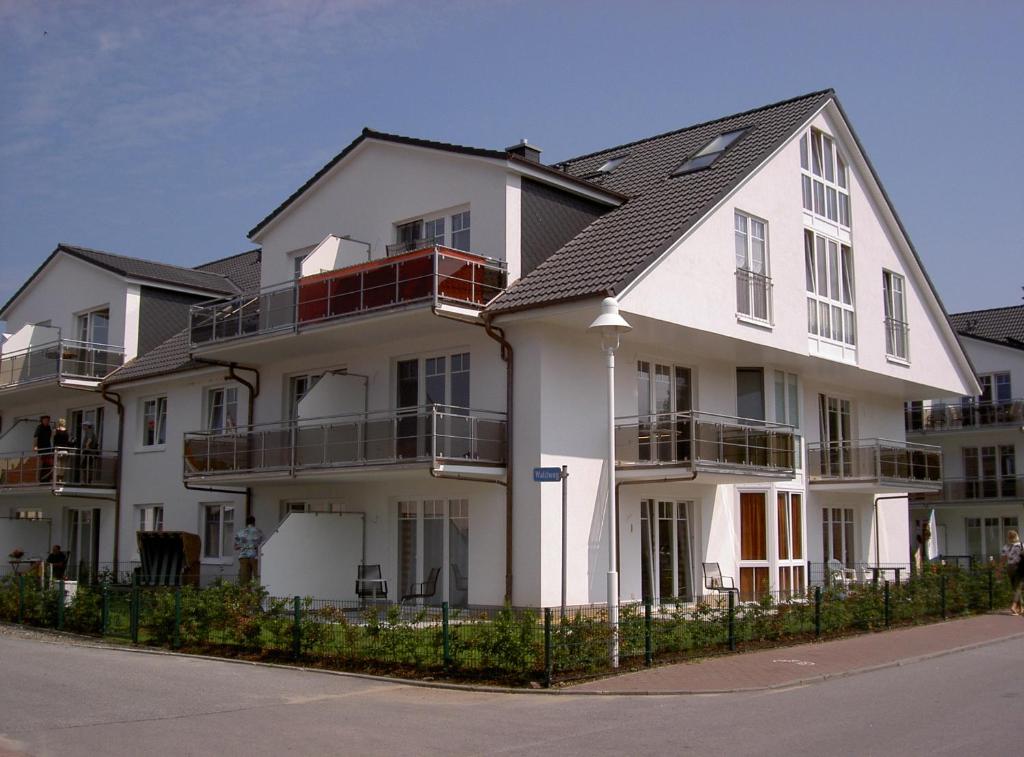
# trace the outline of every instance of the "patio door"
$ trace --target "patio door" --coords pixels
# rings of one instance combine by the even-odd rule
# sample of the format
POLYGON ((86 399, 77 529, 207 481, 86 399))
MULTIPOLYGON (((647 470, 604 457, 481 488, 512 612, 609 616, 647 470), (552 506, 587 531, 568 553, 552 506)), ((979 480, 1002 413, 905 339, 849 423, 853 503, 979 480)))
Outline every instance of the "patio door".
POLYGON ((826 477, 839 477, 848 478, 852 476, 853 465, 852 454, 851 401, 819 394, 819 406, 820 438, 822 446, 821 465, 821 474, 826 477))
POLYGON ((469 418, 470 398, 470 352, 398 361, 396 376, 396 453, 398 458, 412 458, 428 456, 467 457, 471 452, 471 431, 469 418), (433 429, 433 409, 437 409, 437 429, 433 429), (439 449, 434 448, 435 438, 441 445, 439 449))
POLYGON ((693 598, 691 529, 690 518, 692 503, 684 501, 659 501, 644 498, 641 502, 641 532, 642 596, 657 603, 664 602, 670 599, 689 601, 693 598))
POLYGON ((777 492, 777 510, 778 590, 785 596, 800 596, 806 587, 803 540, 803 526, 804 518, 801 494, 796 492, 777 492))
POLYGON ((467 499, 425 499, 421 500, 406 500, 398 502, 398 554, 399 598, 406 594, 427 594, 418 600, 427 605, 439 605, 446 600, 451 607, 464 607, 468 604, 469 570, 469 505, 467 499), (431 579, 436 570, 436 578, 431 579))
POLYGON ((69 412, 70 426, 69 430, 75 443, 80 449, 84 426, 87 423, 91 424, 98 441, 98 448, 103 450, 103 431, 104 411, 103 407, 74 410, 69 412))
POLYGON ((638 460, 648 462, 671 462, 691 459, 690 442, 692 422, 690 418, 676 415, 692 410, 692 385, 690 368, 665 365, 640 360, 637 365, 638 415, 638 460))
POLYGON ((70 508, 65 512, 66 528, 66 536, 64 548, 69 554, 67 577, 76 580, 89 580, 98 574, 99 537, 100 533, 100 508, 70 508))
POLYGON ((853 569, 855 565, 855 548, 854 537, 855 529, 854 512, 853 508, 823 507, 822 513, 823 560, 826 564, 831 560, 838 560, 846 569, 853 569))
POLYGON ((109 344, 109 309, 104 308, 82 314, 77 316, 77 340, 89 346, 83 348, 73 371, 83 376, 102 377, 108 372, 108 360, 106 352, 101 350, 96 346, 109 344))
POLYGON ((740 533, 739 600, 744 601, 755 601, 769 589, 770 577, 770 566, 768 552, 767 506, 767 494, 763 492, 740 492, 740 533))

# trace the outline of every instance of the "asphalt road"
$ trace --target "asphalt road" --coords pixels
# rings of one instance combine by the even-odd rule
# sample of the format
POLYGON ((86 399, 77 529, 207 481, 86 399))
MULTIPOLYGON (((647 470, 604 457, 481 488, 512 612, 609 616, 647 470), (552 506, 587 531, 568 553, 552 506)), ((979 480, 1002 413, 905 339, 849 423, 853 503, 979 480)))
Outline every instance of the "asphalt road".
POLYGON ((1024 700, 1024 640, 1014 640, 913 664, 782 691, 724 695, 628 697, 480 693, 423 688, 314 673, 68 645, 0 634, 0 754, 75 755, 334 755, 475 754, 544 755, 714 754, 718 755, 935 754, 1003 755, 1020 752, 1019 726, 1024 700))

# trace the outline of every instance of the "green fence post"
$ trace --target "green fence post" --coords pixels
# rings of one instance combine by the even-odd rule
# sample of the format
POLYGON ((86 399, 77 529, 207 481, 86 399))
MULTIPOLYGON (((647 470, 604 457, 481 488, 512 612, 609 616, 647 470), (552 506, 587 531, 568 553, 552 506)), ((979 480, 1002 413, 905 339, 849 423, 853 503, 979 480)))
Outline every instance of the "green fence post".
POLYGON ((947 616, 946 599, 946 575, 943 573, 940 577, 940 606, 941 616, 944 620, 947 616))
POLYGON ((891 620, 890 601, 890 583, 887 579, 884 583, 884 624, 887 629, 890 625, 891 620))
POLYGON ((987 572, 988 605, 989 612, 994 609, 994 572, 992 568, 989 568, 987 572))
POLYGON ((18 573, 18 588, 19 592, 18 597, 18 624, 24 624, 25 597, 24 580, 24 576, 18 573))
POLYGON ((301 659, 301 627, 302 613, 301 598, 296 595, 293 599, 293 658, 297 660, 301 659))
POLYGON ((735 625, 735 592, 727 592, 728 598, 728 616, 727 620, 728 626, 728 646, 731 652, 736 650, 735 625))
POLYGON ((652 612, 652 601, 650 597, 647 597, 644 602, 645 632, 645 665, 650 668, 653 664, 653 635, 652 612))
POLYGON ((821 620, 822 598, 821 586, 815 586, 815 599, 814 616, 815 634, 816 638, 820 638, 821 634, 821 620))
POLYGON ((181 587, 179 585, 175 587, 174 602, 174 622, 172 643, 172 647, 176 649, 181 646, 180 628, 181 624, 182 606, 181 587))
POLYGON ((105 636, 107 633, 109 625, 109 583, 103 582, 101 590, 101 636, 105 636))
POLYGON ((544 688, 550 688, 552 679, 553 666, 552 651, 552 639, 551 635, 552 627, 552 611, 549 606, 544 609, 544 688))
POLYGON ((57 610, 56 625, 57 630, 63 630, 64 620, 65 583, 63 577, 58 584, 57 610))
POLYGON ((449 616, 449 606, 448 602, 442 602, 442 633, 443 663, 446 670, 451 666, 449 616))
POLYGON ((139 606, 140 600, 138 584, 138 575, 133 573, 132 584, 129 599, 129 615, 130 637, 132 644, 138 643, 139 631, 139 618, 140 620, 139 606))

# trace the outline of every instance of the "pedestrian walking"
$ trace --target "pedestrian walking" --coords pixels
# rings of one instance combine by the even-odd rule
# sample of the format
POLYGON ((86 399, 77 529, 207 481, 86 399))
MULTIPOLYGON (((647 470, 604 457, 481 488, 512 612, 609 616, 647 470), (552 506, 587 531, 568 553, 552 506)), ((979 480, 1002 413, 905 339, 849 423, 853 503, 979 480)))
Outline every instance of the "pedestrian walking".
POLYGON ((37 474, 39 483, 45 483, 51 481, 53 466, 53 430, 50 424, 50 415, 42 415, 33 435, 33 449, 37 455, 37 474))
POLYGON ((1024 611, 1022 604, 1022 581, 1024 581, 1024 547, 1016 530, 1009 530, 1007 534, 1007 543, 1003 546, 1001 553, 1013 591, 1013 599, 1011 605, 1011 612, 1015 615, 1021 615, 1024 611))
POLYGON ((234 541, 234 549, 239 552, 239 584, 247 584, 258 575, 258 564, 259 550, 264 538, 263 532, 255 524, 255 516, 247 516, 246 525, 235 534, 234 541))

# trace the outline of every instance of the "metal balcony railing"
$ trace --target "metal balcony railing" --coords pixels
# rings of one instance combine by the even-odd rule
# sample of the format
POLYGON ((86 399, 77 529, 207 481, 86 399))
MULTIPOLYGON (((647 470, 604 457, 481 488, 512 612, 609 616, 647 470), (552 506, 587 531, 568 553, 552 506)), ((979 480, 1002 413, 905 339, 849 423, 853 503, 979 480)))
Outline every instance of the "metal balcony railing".
POLYGON ((436 405, 423 407, 252 425, 231 430, 185 433, 184 452, 184 479, 247 473, 278 473, 291 476, 300 471, 347 468, 419 462, 498 466, 506 465, 506 421, 503 413, 436 405))
POLYGON ((942 477, 942 450, 936 446, 881 439, 863 439, 844 442, 808 443, 807 448, 808 461, 806 466, 810 483, 848 483, 867 482, 941 486, 942 477))
POLYGON ((737 289, 737 312, 748 317, 769 323, 773 323, 772 294, 772 282, 771 277, 742 268, 737 268, 735 273, 737 289))
POLYGON ((75 449, 56 448, 45 452, 25 451, 0 453, 0 490, 45 487, 57 491, 67 488, 104 489, 116 489, 118 481, 118 456, 116 452, 102 451, 83 451, 75 449))
POLYGON ((904 361, 909 360, 909 325, 905 322, 888 316, 884 321, 886 340, 886 355, 904 361))
POLYGON ((305 326, 417 303, 446 303, 481 309, 503 291, 508 280, 504 262, 441 247, 429 246, 382 259, 308 276, 250 294, 193 305, 190 314, 190 342, 194 346, 255 335, 298 330, 305 326))
POLYGON ((0 355, 0 389, 48 380, 73 380, 96 381, 101 380, 124 363, 124 348, 115 346, 60 339, 44 344, 0 355))
POLYGON ((1024 476, 1006 476, 975 479, 966 478, 944 479, 941 491, 912 494, 910 500, 912 504, 934 504, 1017 499, 1024 496, 1024 476))
POLYGON ((933 404, 927 407, 915 407, 908 404, 905 409, 905 425, 907 432, 914 433, 940 432, 977 429, 1008 425, 1024 425, 1024 398, 984 401, 973 399, 964 399, 958 403, 944 404, 933 404))
POLYGON ((797 435, 791 426, 695 411, 624 417, 617 419, 615 437, 617 467, 621 469, 666 466, 688 466, 713 470, 748 471, 752 473, 779 473, 793 475, 796 465, 797 435))

